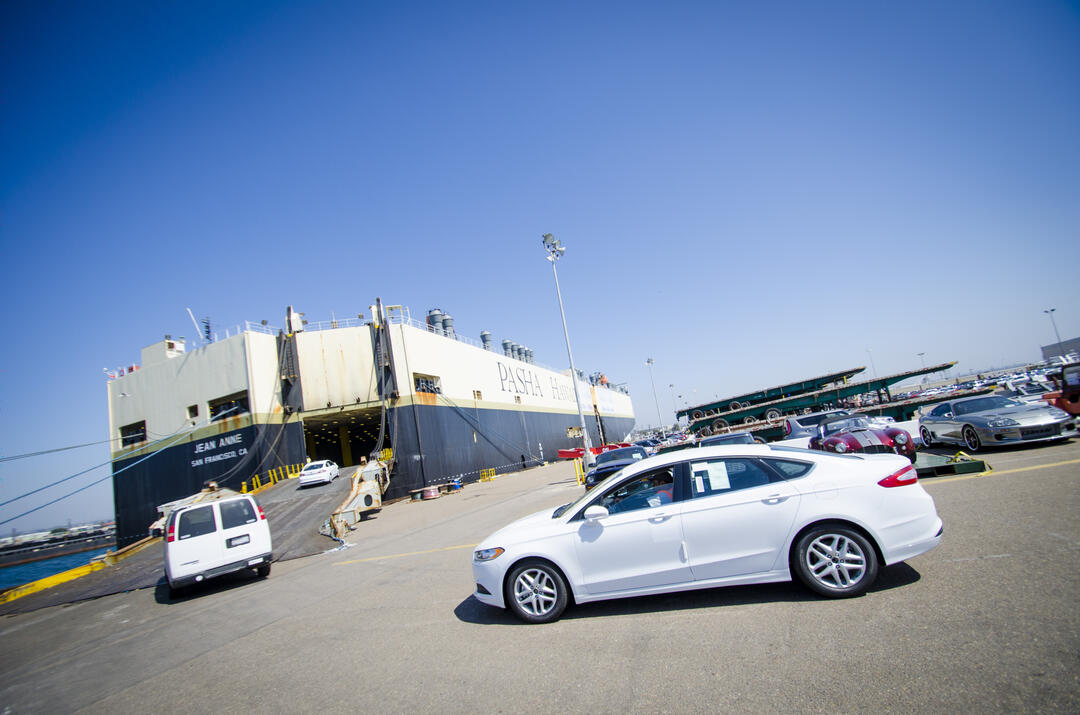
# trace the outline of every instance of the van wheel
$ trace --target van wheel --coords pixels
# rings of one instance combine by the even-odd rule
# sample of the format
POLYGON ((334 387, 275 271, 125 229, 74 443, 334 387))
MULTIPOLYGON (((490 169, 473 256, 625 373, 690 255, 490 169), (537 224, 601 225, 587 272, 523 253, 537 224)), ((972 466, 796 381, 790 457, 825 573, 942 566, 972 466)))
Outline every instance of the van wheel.
POLYGON ((268 562, 264 564, 260 565, 256 568, 257 575, 261 578, 265 578, 269 575, 271 570, 271 566, 268 562))

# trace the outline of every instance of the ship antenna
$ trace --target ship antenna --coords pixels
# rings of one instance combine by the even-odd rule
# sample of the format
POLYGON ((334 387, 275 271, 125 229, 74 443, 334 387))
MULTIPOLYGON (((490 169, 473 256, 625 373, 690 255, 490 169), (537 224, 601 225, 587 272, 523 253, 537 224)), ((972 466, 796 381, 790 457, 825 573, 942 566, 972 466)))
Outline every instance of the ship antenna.
POLYGON ((194 316, 190 308, 185 308, 194 325, 196 329, 196 336, 201 339, 202 334, 202 330, 199 325, 194 316))

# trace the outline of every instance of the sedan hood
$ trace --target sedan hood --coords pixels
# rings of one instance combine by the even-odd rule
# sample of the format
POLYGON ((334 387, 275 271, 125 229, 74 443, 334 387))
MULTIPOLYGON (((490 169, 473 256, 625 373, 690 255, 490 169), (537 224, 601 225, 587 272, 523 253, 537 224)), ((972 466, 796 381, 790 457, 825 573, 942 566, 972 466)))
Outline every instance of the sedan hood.
POLYGON ((630 464, 641 461, 640 459, 634 459, 630 459, 620 460, 616 460, 605 462, 597 466, 590 470, 590 474, 595 473, 611 473, 620 469, 630 464))
POLYGON ((552 507, 534 513, 519 519, 498 530, 485 539, 477 548, 486 548, 490 546, 507 546, 507 543, 515 543, 521 541, 533 532, 541 531, 554 522, 552 515, 557 507, 552 507), (502 543, 508 537, 512 537, 510 542, 502 543))
POLYGON ((988 420, 998 418, 1008 418, 1014 420, 1022 425, 1042 424, 1065 419, 1061 417, 1054 417, 1049 407, 1041 405, 1025 405, 1009 408, 975 413, 970 416, 988 420))

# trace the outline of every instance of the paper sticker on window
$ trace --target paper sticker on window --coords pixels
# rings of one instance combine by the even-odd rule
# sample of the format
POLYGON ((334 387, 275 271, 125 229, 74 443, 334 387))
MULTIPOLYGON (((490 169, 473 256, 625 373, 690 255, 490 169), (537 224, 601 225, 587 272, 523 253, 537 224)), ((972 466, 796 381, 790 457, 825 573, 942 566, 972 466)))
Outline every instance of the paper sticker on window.
POLYGON ((730 482, 728 476, 726 465, 724 462, 706 462, 704 463, 692 463, 691 468, 693 475, 697 478, 703 478, 708 479, 709 485, 709 491, 718 491, 730 489, 730 482))

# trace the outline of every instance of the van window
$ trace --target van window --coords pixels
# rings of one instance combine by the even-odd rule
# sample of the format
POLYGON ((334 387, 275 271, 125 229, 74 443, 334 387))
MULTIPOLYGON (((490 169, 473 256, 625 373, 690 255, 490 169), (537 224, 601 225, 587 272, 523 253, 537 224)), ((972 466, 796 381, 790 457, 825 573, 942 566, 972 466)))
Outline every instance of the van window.
POLYGON ((192 509, 181 514, 179 521, 178 538, 180 540, 212 533, 217 529, 212 506, 207 506, 192 509))
POLYGON ((254 523, 257 519, 255 512, 247 498, 235 501, 221 502, 220 505, 222 524, 222 529, 228 529, 247 524, 254 523))

